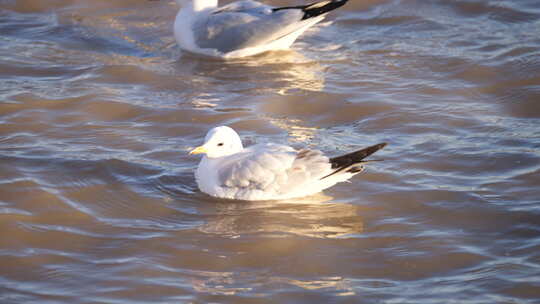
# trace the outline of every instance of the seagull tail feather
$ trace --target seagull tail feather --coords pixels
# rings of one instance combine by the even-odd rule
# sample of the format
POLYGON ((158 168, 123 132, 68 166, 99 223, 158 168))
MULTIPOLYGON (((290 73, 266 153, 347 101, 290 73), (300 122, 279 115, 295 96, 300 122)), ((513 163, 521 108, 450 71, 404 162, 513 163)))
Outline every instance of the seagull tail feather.
POLYGON ((301 20, 312 18, 326 13, 340 7, 344 5, 348 0, 327 0, 323 1, 317 2, 307 5, 299 6, 294 6, 274 8, 273 11, 288 9, 301 9, 304 14, 301 20))
MULTIPOLYGON (((371 161, 363 159, 373 154, 383 148, 388 144, 386 143, 381 143, 356 151, 341 156, 335 157, 330 159, 331 168, 336 170, 320 179, 323 179, 343 171, 351 173, 356 173, 361 172, 363 168, 360 164, 369 162, 371 161)), ((375 161, 381 161, 379 160, 372 160, 375 161)))

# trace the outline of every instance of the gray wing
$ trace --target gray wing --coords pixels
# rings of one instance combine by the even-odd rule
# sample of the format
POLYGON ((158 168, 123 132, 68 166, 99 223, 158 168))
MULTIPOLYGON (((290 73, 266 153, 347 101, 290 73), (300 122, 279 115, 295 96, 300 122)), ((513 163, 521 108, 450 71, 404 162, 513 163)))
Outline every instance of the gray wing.
POLYGON ((211 14, 215 15, 226 12, 244 12, 254 14, 264 14, 269 15, 274 7, 266 5, 260 2, 249 0, 245 0, 243 1, 237 1, 220 7, 213 11, 211 14))
POLYGON ((222 187, 265 191, 279 193, 285 193, 308 182, 319 179, 323 176, 331 172, 331 165, 328 158, 319 151, 315 150, 304 150, 296 151, 290 147, 278 145, 259 145, 229 160, 218 172, 218 178, 222 187))
POLYGON ((244 48, 251 47, 266 43, 280 38, 294 31, 300 27, 303 14, 300 9, 295 9, 273 10, 273 7, 262 4, 254 1, 247 0, 229 4, 214 11, 195 21, 193 27, 195 44, 201 48, 207 48, 216 49, 221 52, 224 53, 244 48))

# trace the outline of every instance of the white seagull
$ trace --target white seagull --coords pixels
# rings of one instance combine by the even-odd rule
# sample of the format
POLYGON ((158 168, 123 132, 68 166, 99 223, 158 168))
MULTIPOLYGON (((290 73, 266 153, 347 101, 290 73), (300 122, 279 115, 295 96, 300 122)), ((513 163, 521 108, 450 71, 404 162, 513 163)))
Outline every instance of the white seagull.
POLYGON ((218 8, 218 0, 175 0, 181 7, 176 17, 174 25, 174 34, 180 48, 193 53, 222 58, 237 58, 249 56, 272 50, 288 49, 291 45, 305 30, 324 19, 326 13, 345 4, 349 0, 328 0, 307 5, 284 7, 273 7, 251 0, 244 0, 231 3, 218 8))
POLYGON ((370 162, 362 160, 386 146, 386 143, 377 144, 339 157, 329 158, 318 150, 303 149, 298 151, 289 146, 274 144, 258 144, 244 149, 239 135, 231 128, 226 126, 222 126, 211 129, 206 135, 204 144, 192 150, 190 154, 205 154, 199 164, 195 174, 198 186, 201 191, 215 197, 242 200, 275 200, 296 198, 315 194, 338 183, 347 180, 364 169, 363 163, 370 162))

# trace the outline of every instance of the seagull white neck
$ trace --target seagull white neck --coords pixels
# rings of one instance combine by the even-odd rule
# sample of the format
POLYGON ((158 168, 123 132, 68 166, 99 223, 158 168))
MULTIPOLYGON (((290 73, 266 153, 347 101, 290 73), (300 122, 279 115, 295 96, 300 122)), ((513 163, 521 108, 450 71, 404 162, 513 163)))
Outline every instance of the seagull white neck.
POLYGON ((183 8, 188 8, 195 12, 200 11, 211 8, 216 8, 218 4, 218 0, 176 0, 179 5, 183 8))

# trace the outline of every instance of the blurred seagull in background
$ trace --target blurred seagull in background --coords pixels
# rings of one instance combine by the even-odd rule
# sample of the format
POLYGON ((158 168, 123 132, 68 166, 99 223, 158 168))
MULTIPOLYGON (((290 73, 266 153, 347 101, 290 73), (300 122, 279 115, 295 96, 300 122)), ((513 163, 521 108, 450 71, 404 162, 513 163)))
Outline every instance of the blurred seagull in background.
POLYGON ((288 49, 299 36, 310 27, 324 19, 326 13, 343 5, 349 0, 330 0, 318 2, 307 5, 283 7, 274 7, 250 0, 237 1, 218 8, 218 0, 175 0, 181 7, 176 17, 174 25, 174 34, 180 48, 193 53, 222 58, 237 58, 249 56, 272 50, 279 50, 288 49))
POLYGON ((189 154, 205 154, 199 164, 195 174, 198 186, 201 191, 215 197, 242 200, 274 200, 296 198, 315 194, 338 183, 347 180, 364 169, 365 158, 385 147, 386 143, 377 144, 339 157, 329 158, 318 150, 303 149, 298 151, 289 146, 274 144, 258 144, 244 149, 239 135, 231 128, 226 126, 222 126, 211 129, 206 135, 204 144, 192 150, 189 154))

